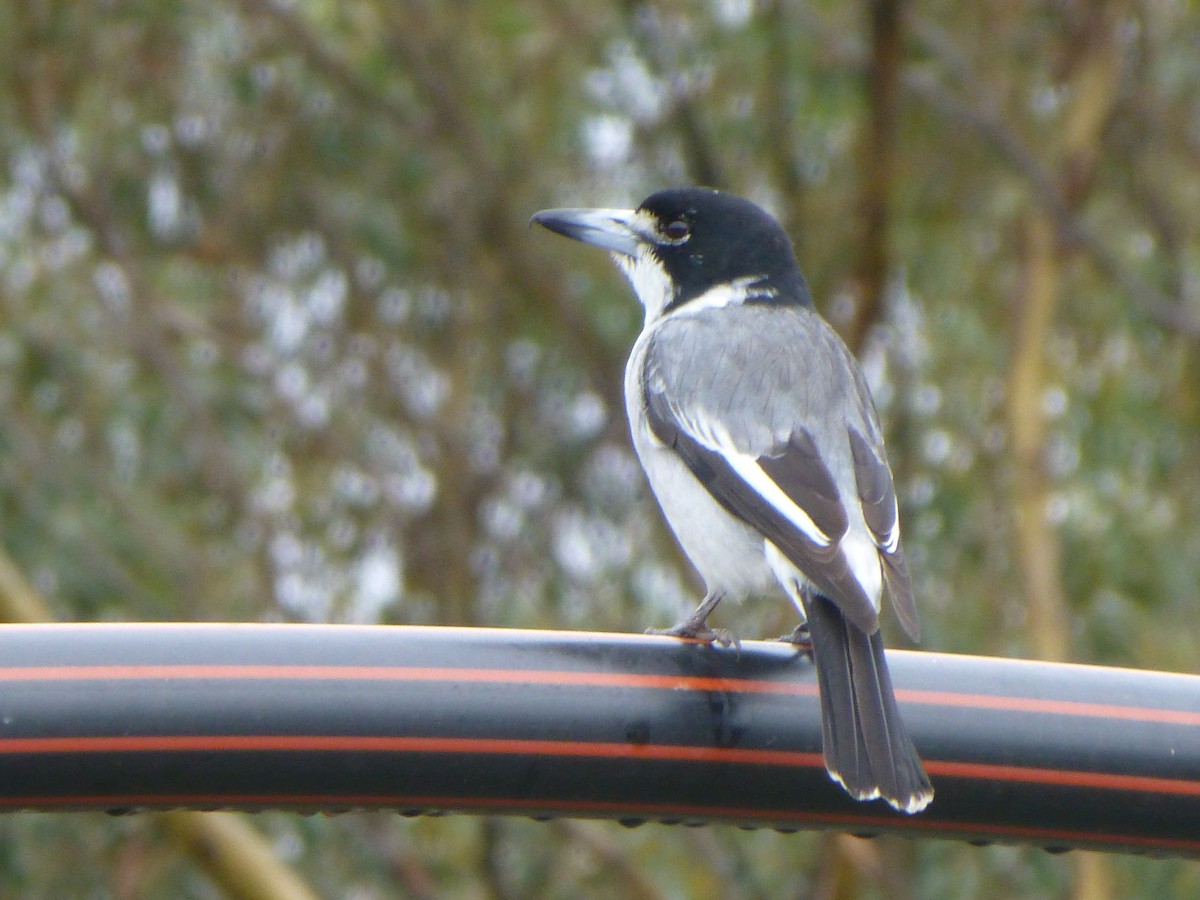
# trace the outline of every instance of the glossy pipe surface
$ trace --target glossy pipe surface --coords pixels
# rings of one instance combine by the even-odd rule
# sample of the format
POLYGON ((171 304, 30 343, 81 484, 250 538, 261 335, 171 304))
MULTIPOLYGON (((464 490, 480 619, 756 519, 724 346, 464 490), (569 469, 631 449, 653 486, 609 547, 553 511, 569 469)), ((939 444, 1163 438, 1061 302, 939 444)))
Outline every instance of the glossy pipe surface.
POLYGON ((936 788, 928 811, 905 817, 880 802, 856 803, 829 780, 823 768, 816 686, 810 660, 787 643, 743 642, 739 650, 640 635, 455 628, 226 624, 0 625, 0 810, 281 809, 309 812, 381 807, 411 814, 455 812, 741 825, 789 830, 814 828, 1200 857, 1200 676, 901 651, 888 653, 902 713, 936 788))

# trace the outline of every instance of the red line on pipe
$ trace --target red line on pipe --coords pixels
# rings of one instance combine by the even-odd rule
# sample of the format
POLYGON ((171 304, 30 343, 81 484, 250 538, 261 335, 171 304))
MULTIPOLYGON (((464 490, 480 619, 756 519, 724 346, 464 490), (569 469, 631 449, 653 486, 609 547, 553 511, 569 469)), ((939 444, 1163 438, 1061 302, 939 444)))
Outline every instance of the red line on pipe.
MULTIPOLYGON (((519 755, 654 760, 824 768, 821 753, 793 751, 700 746, 599 742, 411 736, 311 735, 188 735, 184 736, 88 736, 41 738, 14 738, 0 740, 0 754, 127 753, 132 752, 357 752, 519 755)), ((932 775, 978 780, 1054 785, 1200 798, 1200 782, 1147 776, 950 761, 926 760, 926 768, 932 775)))
MULTIPOLYGON (((786 681, 612 672, 443 667, 300 665, 83 665, 0 667, 0 682, 124 680, 321 680, 498 683, 748 693, 762 693, 817 697, 815 681, 786 681)), ((902 702, 929 705, 1157 723, 1200 727, 1200 711, 1135 707, 1112 704, 958 692, 899 688, 895 693, 902 702)))

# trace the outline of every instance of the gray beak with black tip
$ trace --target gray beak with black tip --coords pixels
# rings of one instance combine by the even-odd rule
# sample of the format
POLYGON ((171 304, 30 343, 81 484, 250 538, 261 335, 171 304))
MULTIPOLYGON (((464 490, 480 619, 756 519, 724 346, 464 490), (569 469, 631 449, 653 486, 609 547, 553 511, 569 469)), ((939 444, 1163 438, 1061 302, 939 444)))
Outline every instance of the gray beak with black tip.
POLYGON ((534 214, 530 223, 536 223, 555 233, 628 257, 636 257, 639 247, 645 242, 634 225, 638 211, 629 209, 587 208, 563 208, 543 210, 534 214))

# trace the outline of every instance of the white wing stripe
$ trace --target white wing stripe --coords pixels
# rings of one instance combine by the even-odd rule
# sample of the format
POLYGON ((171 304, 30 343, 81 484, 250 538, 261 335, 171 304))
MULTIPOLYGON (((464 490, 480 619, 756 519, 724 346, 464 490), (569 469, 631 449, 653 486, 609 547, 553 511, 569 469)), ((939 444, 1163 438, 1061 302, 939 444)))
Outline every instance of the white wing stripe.
POLYGON ((709 449, 721 454, 739 476, 761 497, 777 510, 811 540, 822 548, 829 547, 831 540, 801 507, 793 501, 761 467, 754 456, 735 450, 733 441, 726 428, 713 417, 703 414, 693 417, 685 417, 676 412, 677 419, 696 440, 709 449))
POLYGON ((895 553, 899 545, 900 537, 900 532, 897 501, 893 498, 893 524, 883 544, 880 545, 882 550, 889 554, 895 553))
POLYGON ((830 545, 830 538, 820 529, 806 512, 793 501, 787 495, 761 468, 754 457, 745 454, 723 450, 722 454, 734 470, 753 490, 774 507, 806 535, 812 541, 822 548, 830 545))

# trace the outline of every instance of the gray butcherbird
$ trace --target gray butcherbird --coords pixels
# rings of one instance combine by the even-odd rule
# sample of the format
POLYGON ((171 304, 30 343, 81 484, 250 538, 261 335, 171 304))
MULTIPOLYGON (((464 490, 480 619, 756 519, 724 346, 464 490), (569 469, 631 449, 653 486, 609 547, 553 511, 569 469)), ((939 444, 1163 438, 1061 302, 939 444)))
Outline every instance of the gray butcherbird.
POLYGON ((625 398, 635 448, 658 501, 680 543, 706 583, 707 595, 692 616, 664 633, 713 640, 706 618, 724 597, 739 599, 779 583, 806 619, 820 689, 824 759, 829 774, 858 800, 881 797, 898 810, 914 814, 929 804, 934 792, 897 709, 877 620, 885 592, 909 636, 917 639, 917 615, 900 539, 896 498, 878 418, 862 372, 843 342, 815 310, 788 237, 772 217, 745 199, 705 188, 683 188, 656 192, 635 209, 555 209, 538 212, 532 220, 554 232, 606 249, 630 281, 645 311, 645 324, 626 365, 625 398))

